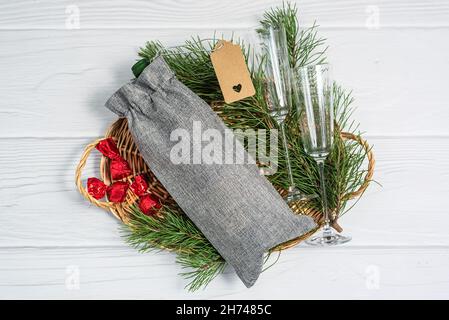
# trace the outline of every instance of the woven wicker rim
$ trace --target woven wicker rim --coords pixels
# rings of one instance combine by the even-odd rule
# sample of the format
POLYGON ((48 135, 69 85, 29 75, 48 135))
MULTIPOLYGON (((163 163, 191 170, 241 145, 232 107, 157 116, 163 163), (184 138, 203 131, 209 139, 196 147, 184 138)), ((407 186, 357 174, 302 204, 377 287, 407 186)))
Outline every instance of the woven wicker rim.
MULTIPOLYGON (((174 200, 157 179, 146 164, 140 155, 128 127, 126 119, 121 118, 112 124, 108 129, 104 137, 96 140, 86 146, 75 172, 75 178, 77 187, 80 193, 89 201, 98 207, 108 210, 118 219, 127 224, 131 210, 131 206, 137 202, 138 198, 133 192, 129 191, 124 203, 115 203, 104 201, 100 201, 94 198, 88 193, 81 180, 82 172, 92 151, 101 140, 105 138, 111 137, 115 139, 118 147, 123 158, 128 161, 133 172, 131 176, 122 180, 131 182, 134 177, 140 174, 145 174, 149 176, 149 187, 148 191, 159 197, 164 204, 168 205, 175 204, 174 200)), ((374 172, 375 162, 374 155, 367 141, 358 136, 346 132, 342 132, 341 137, 347 140, 353 140, 360 144, 366 152, 366 156, 368 163, 367 171, 363 183, 358 190, 343 196, 345 200, 353 199, 363 194, 371 181, 374 172)), ((292 204, 291 209, 296 213, 310 216, 316 221, 319 226, 322 222, 322 215, 319 211, 308 209, 298 204, 292 204)), ((109 167, 110 162, 108 158, 102 156, 100 163, 101 178, 107 185, 112 182, 109 167)), ((316 232, 318 227, 310 232, 300 237, 293 239, 272 249, 275 250, 284 250, 293 247, 316 232)), ((335 220, 333 226, 337 231, 341 231, 342 229, 335 220)), ((282 195, 286 194, 286 190, 278 189, 278 192, 282 195)))

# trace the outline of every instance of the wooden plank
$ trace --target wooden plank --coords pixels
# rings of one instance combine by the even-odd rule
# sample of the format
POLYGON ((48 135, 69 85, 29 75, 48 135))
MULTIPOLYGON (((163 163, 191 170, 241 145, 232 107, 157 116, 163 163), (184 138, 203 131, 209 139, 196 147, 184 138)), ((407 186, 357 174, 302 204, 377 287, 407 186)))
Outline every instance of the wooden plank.
MULTIPOLYGON (((55 29, 64 29, 68 26, 73 28, 74 15, 79 13, 80 28, 197 28, 254 27, 264 11, 274 6, 282 6, 282 0, 259 0, 242 2, 237 0, 225 1, 208 1, 207 6, 201 1, 191 1, 185 2, 177 0, 163 1, 135 1, 125 0, 108 3, 101 1, 55 1, 45 0, 37 2, 29 0, 22 1, 4 2, 0 4, 0 29, 34 29, 38 28, 55 29)), ((405 3, 400 0, 383 0, 371 2, 351 0, 339 1, 324 0, 318 2, 311 0, 291 1, 297 3, 300 13, 301 21, 306 24, 310 24, 316 19, 321 25, 329 27, 355 27, 364 28, 378 21, 380 28, 417 26, 421 27, 448 26, 449 6, 447 2, 442 0, 425 1, 421 0, 412 0, 405 3)))
MULTIPOLYGON (((383 187, 373 184, 352 211, 340 220, 345 232, 353 236, 353 241, 342 247, 320 250, 302 246, 283 252, 278 263, 262 275, 256 286, 248 290, 241 283, 230 268, 204 291, 192 294, 182 290, 186 282, 176 274, 182 271, 170 253, 140 254, 126 245, 120 235, 120 223, 107 213, 88 204, 74 188, 74 171, 84 146, 103 132, 115 117, 103 107, 104 101, 122 84, 132 77, 129 70, 138 49, 146 40, 157 39, 169 45, 179 44, 192 35, 209 38, 216 30, 228 37, 234 29, 237 35, 254 42, 256 38, 253 31, 262 12, 269 7, 282 2, 273 0, 237 1, 209 1, 207 5, 199 1, 152 1, 124 0, 107 3, 100 1, 71 1, 19 1, 0 3, 0 65, 2 98, 0 102, 0 292, 0 298, 126 298, 178 298, 269 299, 274 297, 288 299, 339 298, 343 299, 448 298, 449 235, 447 229, 448 219, 445 200, 449 191, 448 109, 444 93, 449 64, 447 59, 449 23, 449 5, 446 1, 401 0, 366 2, 351 0, 337 1, 297 1, 302 25, 310 25, 316 18, 330 47, 329 56, 337 80, 348 89, 353 89, 358 109, 354 115, 374 146, 377 163, 375 178, 383 187), (66 30, 79 27, 73 24, 77 7, 80 11, 80 30, 66 30)), ((99 158, 97 152, 89 162, 83 177, 98 176, 99 158)))
MULTIPOLYGON (((206 39, 213 35, 213 30, 161 30, 157 31, 137 30, 89 30, 67 31, 42 30, 38 31, 0 31, 0 39, 2 46, 0 64, 2 96, 0 103, 0 137, 26 137, 97 136, 116 117, 102 106, 113 92, 132 77, 130 67, 135 60, 138 47, 150 39, 158 39, 169 45, 179 44, 195 33, 206 39)), ((329 58, 334 67, 335 78, 349 90, 353 89, 357 110, 353 119, 360 121, 362 130, 374 135, 449 135, 447 120, 449 116, 445 94, 446 75, 449 71, 449 62, 445 54, 449 49, 449 43, 441 40, 448 37, 449 29, 410 30, 321 30, 330 45, 329 58)), ((241 29, 235 33, 254 41, 254 33, 241 29)), ((225 32, 225 37, 231 33, 225 32)))
MULTIPOLYGON (((89 143, 91 139, 63 139, 0 139, 0 177, 0 247, 23 246, 106 246, 121 247, 125 245, 119 234, 120 224, 109 214, 89 204, 77 192, 74 182, 74 171, 85 145, 89 143)), ((374 179, 383 185, 372 184, 367 192, 351 211, 341 219, 341 224, 354 239, 348 246, 449 246, 449 236, 447 228, 449 221, 447 213, 446 199, 449 192, 449 170, 446 165, 449 161, 449 144, 447 138, 426 138, 410 138, 370 139, 369 143, 373 144, 377 162, 374 179)), ((98 167, 98 151, 90 161, 83 175, 84 182, 90 176, 99 176, 98 167)))
POLYGON ((449 276, 447 272, 449 265, 449 252, 445 249, 432 248, 418 249, 399 248, 395 249, 376 249, 335 247, 327 249, 297 248, 284 252, 277 264, 262 274, 253 288, 247 290, 236 276, 231 268, 212 282, 206 290, 190 294, 183 288, 186 283, 177 273, 182 270, 174 261, 174 255, 167 253, 155 253, 139 254, 131 249, 103 248, 44 248, 0 249, 0 299, 52 299, 193 299, 203 298, 222 299, 313 299, 447 299, 449 295, 449 276))
MULTIPOLYGON (((180 44, 181 39, 188 39, 193 32, 189 31, 179 32, 178 37, 173 39, 174 33, 170 31, 155 32, 141 31, 130 32, 101 30, 102 31, 62 31, 0 32, 0 41, 2 45, 2 53, 0 53, 0 69, 2 73, 2 100, 0 104, 0 136, 12 137, 17 136, 94 136, 104 132, 104 129, 117 117, 103 106, 108 97, 123 84, 133 78, 130 68, 137 58, 137 50, 149 39, 159 39, 168 45, 180 44)), ((204 37, 210 37, 210 31, 198 33, 204 37)))
MULTIPOLYGON (((85 146, 89 143, 91 139, 12 139, 0 140, 2 154, 0 162, 2 182, 0 184, 0 212, 0 246, 54 246, 73 245, 77 246, 100 245, 124 245, 119 233, 121 224, 114 219, 106 212, 91 205, 77 192, 74 175, 76 165, 85 146)), ((89 160, 83 177, 99 176, 99 153, 95 152, 89 160)))

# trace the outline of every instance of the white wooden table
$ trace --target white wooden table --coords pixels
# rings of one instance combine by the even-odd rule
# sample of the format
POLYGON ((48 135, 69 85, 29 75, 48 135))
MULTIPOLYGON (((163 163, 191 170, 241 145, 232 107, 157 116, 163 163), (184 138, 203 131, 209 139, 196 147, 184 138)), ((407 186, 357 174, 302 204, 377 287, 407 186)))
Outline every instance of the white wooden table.
MULTIPOLYGON (((353 236, 353 241, 347 245, 330 249, 294 248, 283 253, 279 262, 262 276, 253 288, 247 290, 229 269, 205 290, 192 294, 182 289, 186 282, 176 274, 182 270, 174 262, 174 256, 167 253, 140 254, 126 245, 119 233, 119 223, 105 212, 90 205, 77 193, 74 183, 74 170, 84 146, 102 133, 115 117, 103 107, 104 102, 119 86, 132 77, 130 70, 138 49, 146 40, 157 39, 168 45, 176 45, 192 35, 212 37, 214 30, 228 34, 233 30, 243 37, 251 35, 263 10, 281 2, 264 0, 242 1, 50 1, 14 1, 0 0, 0 298, 183 298, 277 298, 449 298, 449 106, 447 101, 449 65, 449 2, 440 0, 394 0, 358 1, 304 0, 298 3, 303 23, 309 26, 315 18, 321 26, 320 34, 328 38, 330 60, 334 66, 335 76, 347 89, 352 89, 358 108, 354 115, 375 150, 377 165, 375 178, 383 187, 373 184, 352 211, 340 221, 347 232, 353 236)), ((93 157, 84 177, 98 176, 98 157, 93 157)))

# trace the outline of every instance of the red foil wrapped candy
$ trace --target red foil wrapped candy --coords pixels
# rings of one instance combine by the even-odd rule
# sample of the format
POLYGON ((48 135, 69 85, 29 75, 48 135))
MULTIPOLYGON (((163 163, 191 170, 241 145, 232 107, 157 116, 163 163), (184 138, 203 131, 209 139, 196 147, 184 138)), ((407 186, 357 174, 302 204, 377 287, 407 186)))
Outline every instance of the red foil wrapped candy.
POLYGON ((121 181, 116 181, 118 182, 115 182, 107 188, 107 192, 108 200, 115 203, 120 203, 124 201, 126 197, 127 191, 129 187, 129 183, 121 181))
POLYGON ((124 178, 130 175, 132 172, 127 161, 120 157, 112 160, 110 165, 111 175, 113 180, 119 180, 124 178))
POLYGON ((97 178, 93 177, 87 179, 87 190, 90 195, 96 199, 100 199, 104 197, 107 189, 107 187, 102 181, 97 178))
POLYGON ((109 158, 112 159, 116 159, 121 158, 119 151, 115 142, 112 138, 107 138, 102 140, 96 145, 96 149, 101 152, 104 156, 109 158))
POLYGON ((148 185, 145 179, 142 175, 138 175, 140 176, 135 177, 135 179, 133 183, 132 183, 130 187, 133 192, 138 196, 142 196, 147 192, 148 186, 148 185))
POLYGON ((146 215, 154 215, 157 211, 159 209, 163 206, 162 205, 158 198, 156 196, 149 194, 141 196, 140 198, 139 207, 142 212, 146 215))

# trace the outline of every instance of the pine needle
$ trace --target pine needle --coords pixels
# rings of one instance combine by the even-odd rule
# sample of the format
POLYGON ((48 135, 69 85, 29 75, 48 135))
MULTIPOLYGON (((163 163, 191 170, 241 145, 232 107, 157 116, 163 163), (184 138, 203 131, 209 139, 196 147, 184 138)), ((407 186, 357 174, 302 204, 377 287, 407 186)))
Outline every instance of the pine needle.
POLYGON ((141 252, 146 252, 156 250, 168 250, 177 253, 177 262, 184 268, 194 269, 180 274, 186 278, 191 280, 186 286, 189 290, 194 291, 205 286, 224 270, 225 262, 221 256, 189 218, 179 210, 167 207, 163 207, 163 218, 152 216, 146 216, 136 207, 132 207, 132 215, 130 221, 124 228, 124 235, 128 244, 141 252))
MULTIPOLYGON (((197 37, 189 40, 181 47, 167 50, 171 53, 164 56, 165 61, 175 73, 178 79, 208 103, 212 105, 224 122, 232 129, 274 129, 274 123, 269 115, 263 92, 263 73, 259 65, 253 64, 250 69, 256 92, 254 96, 229 104, 225 104, 209 55, 210 49, 214 47, 217 41, 214 34, 214 40, 206 42, 197 37)), ((225 264, 223 259, 194 224, 176 208, 164 207, 164 219, 144 216, 138 209, 134 208, 133 215, 126 233, 128 243, 143 252, 158 249, 170 250, 177 253, 177 263, 190 270, 181 274, 190 281, 186 287, 190 290, 197 290, 205 286, 224 270, 225 264)), ((345 212, 347 201, 344 195, 355 191, 363 184, 366 171, 362 168, 367 152, 356 142, 343 140, 339 132, 344 131, 359 135, 358 126, 351 118, 353 110, 351 93, 334 84, 335 131, 333 148, 325 163, 326 179, 326 187, 328 191, 328 203, 336 218, 345 212)), ((285 4, 279 8, 272 9, 265 13, 260 27, 282 24, 286 30, 291 66, 296 67, 308 64, 325 62, 325 53, 327 48, 324 44, 325 39, 318 36, 316 25, 300 30, 295 5, 285 4)), ((298 128, 298 115, 292 111, 287 120, 287 137, 291 158, 293 175, 297 188, 305 194, 318 194, 320 197, 312 199, 309 208, 321 212, 321 191, 317 164, 304 150, 298 128)), ((139 55, 142 59, 132 68, 136 76, 165 47, 158 41, 149 41, 140 51, 139 55)), ((278 172, 267 177, 274 186, 286 189, 289 183, 283 149, 278 147, 278 172)), ((250 47, 240 42, 247 60, 252 57, 250 47)))

